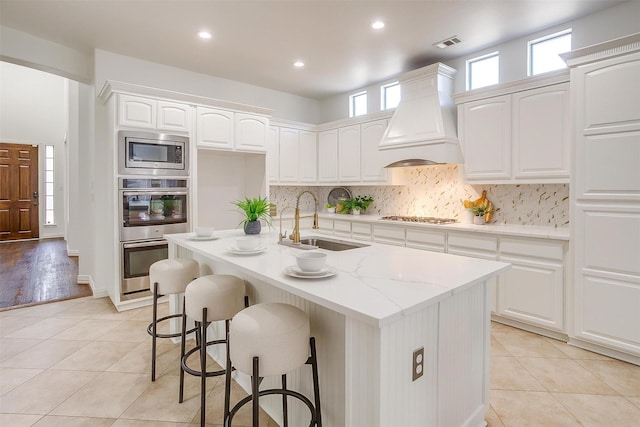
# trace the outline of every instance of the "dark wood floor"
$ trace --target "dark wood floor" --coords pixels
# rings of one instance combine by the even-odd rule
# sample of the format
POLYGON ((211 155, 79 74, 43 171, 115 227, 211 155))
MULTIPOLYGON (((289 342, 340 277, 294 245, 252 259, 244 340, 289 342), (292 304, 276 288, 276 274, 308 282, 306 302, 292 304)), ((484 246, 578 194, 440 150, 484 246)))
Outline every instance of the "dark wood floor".
POLYGON ((0 310, 11 307, 29 305, 66 299, 83 297, 92 295, 90 285, 77 285, 78 263, 78 257, 67 257, 66 242, 62 239, 37 240, 6 242, 0 243, 0 310))

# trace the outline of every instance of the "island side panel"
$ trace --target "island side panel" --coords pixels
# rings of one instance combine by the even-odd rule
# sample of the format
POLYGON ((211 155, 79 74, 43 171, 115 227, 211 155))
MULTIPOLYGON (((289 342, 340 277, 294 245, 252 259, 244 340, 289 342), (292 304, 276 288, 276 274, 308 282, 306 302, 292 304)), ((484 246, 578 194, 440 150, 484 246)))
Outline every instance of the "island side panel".
POLYGON ((439 361, 438 374, 438 419, 437 426, 485 427, 484 417, 489 406, 489 366, 490 320, 486 282, 457 293, 440 303, 439 322, 438 357, 439 361))

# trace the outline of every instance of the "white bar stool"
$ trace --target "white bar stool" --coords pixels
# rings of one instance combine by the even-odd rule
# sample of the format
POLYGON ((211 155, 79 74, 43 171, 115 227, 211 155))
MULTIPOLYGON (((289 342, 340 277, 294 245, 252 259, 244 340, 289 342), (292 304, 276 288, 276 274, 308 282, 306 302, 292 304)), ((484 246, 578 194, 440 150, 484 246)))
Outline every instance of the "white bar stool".
POLYGON ((183 403, 184 387, 184 372, 201 377, 201 426, 205 425, 206 377, 218 376, 226 373, 224 413, 225 419, 229 411, 229 402, 231 390, 231 361, 229 357, 229 322, 235 315, 246 307, 247 303, 245 284, 243 280, 235 276, 229 275, 208 275, 196 279, 187 286, 185 292, 185 305, 183 313, 182 328, 180 387, 179 402, 183 403), (207 345, 226 344, 226 367, 222 370, 207 372, 206 367, 207 345), (195 320, 199 333, 200 339, 196 346, 185 353, 186 316, 195 320), (207 342, 207 328, 211 322, 225 320, 225 339, 221 339, 207 342), (187 367, 187 359, 198 350, 200 358, 200 371, 187 367))
POLYGON ((250 307, 240 312, 232 319, 229 336, 231 361, 236 369, 251 376, 252 394, 239 401, 231 410, 225 420, 225 427, 230 427, 234 416, 241 407, 252 400, 253 427, 259 427, 259 397, 274 394, 282 394, 284 427, 288 427, 287 406, 287 396, 296 397, 307 406, 311 414, 310 426, 322 427, 315 338, 310 337, 310 325, 308 317, 303 311, 289 304, 275 303, 262 303, 250 307), (285 374, 305 364, 311 364, 315 405, 303 394, 287 389, 285 374), (281 375, 282 389, 259 390, 259 384, 265 376, 281 375))
MULTIPOLYGON (((152 323, 148 326, 147 331, 152 337, 152 352, 151 379, 155 382, 156 358, 156 342, 157 338, 173 338, 180 337, 181 333, 173 333, 161 334, 157 332, 158 323, 174 318, 182 317, 182 314, 174 314, 157 319, 157 302, 160 297, 167 295, 184 293, 187 286, 190 282, 198 277, 199 273, 199 266, 198 262, 192 259, 177 258, 160 260, 154 263, 150 267, 149 272, 151 287, 153 294, 153 308, 152 323)), ((192 333, 194 329, 187 332, 192 333)))

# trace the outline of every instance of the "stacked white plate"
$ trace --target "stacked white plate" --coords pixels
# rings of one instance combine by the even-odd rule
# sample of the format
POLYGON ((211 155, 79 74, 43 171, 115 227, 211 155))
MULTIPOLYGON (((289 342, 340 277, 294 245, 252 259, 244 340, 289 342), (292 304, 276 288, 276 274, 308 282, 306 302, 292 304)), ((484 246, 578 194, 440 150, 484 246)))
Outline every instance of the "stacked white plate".
POLYGON ((265 251, 267 247, 263 246, 260 246, 254 249, 246 250, 240 249, 235 246, 232 246, 227 248, 227 252, 228 252, 235 255, 253 255, 261 253, 265 251))
POLYGON ((303 271, 296 265, 291 265, 285 268, 285 274, 289 276, 298 278, 311 279, 324 278, 331 277, 337 274, 337 272, 334 267, 327 265, 317 272, 309 272, 303 271))

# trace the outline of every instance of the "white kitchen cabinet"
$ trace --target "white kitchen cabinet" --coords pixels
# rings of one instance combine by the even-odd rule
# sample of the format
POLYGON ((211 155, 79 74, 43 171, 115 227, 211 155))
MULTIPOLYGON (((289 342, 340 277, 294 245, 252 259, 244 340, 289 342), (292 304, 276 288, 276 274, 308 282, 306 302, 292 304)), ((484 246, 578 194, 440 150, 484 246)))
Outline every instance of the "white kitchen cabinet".
POLYGON ((317 183, 317 132, 305 131, 301 130, 299 137, 299 181, 302 183, 317 183))
POLYGON ((521 239, 500 237, 500 261, 511 263, 513 267, 501 275, 498 280, 498 315, 514 319, 555 331, 564 332, 564 283, 563 279, 564 243, 538 239, 521 239))
POLYGON ((300 134, 297 129, 285 128, 280 128, 279 137, 279 183, 297 183, 299 179, 299 161, 300 139, 300 134))
POLYGON ((345 127, 338 128, 338 177, 340 182, 358 182, 361 180, 360 155, 360 125, 354 125, 345 127))
POLYGON ((235 138, 234 143, 235 149, 239 151, 258 152, 266 152, 267 131, 269 127, 269 121, 267 117, 243 113, 234 113, 235 138))
POLYGON ((370 223, 354 222, 351 225, 351 237, 356 240, 367 241, 372 241, 372 226, 370 223))
POLYGON ((378 147, 381 139, 387 127, 388 120, 383 119, 370 122, 362 123, 360 132, 361 142, 360 146, 361 156, 361 180, 364 182, 386 182, 388 179, 388 170, 385 169, 386 163, 378 147))
POLYGON ((391 225, 377 224, 373 224, 373 241, 377 243, 382 243, 389 244, 397 246, 405 246, 405 228, 391 225))
MULTIPOLYGON (((447 253, 457 255, 489 260, 498 260, 498 238, 492 235, 451 232, 447 232, 447 253)), ((489 305, 492 313, 498 313, 498 282, 499 278, 495 277, 488 280, 488 293, 489 305)))
POLYGON ((640 364, 640 105, 640 33, 613 41, 577 50, 568 55, 567 62, 571 69, 571 91, 574 121, 575 165, 571 180, 571 226, 573 262, 573 328, 570 332, 570 342, 578 346, 640 364))
POLYGON ((157 129, 166 131, 185 132, 190 132, 190 120, 192 107, 185 104, 163 101, 157 101, 157 129))
POLYGON ((233 150, 234 146, 234 113, 230 111, 199 106, 196 111, 197 130, 196 133, 196 143, 199 148, 204 148, 226 150, 233 150))
POLYGON ((334 220, 334 236, 340 237, 351 238, 351 225, 352 225, 351 221, 343 220, 334 220))
POLYGON ((318 182, 338 182, 338 129, 332 129, 326 131, 320 132, 318 136, 318 182))
POLYGON ((440 252, 444 253, 446 249, 446 233, 442 231, 420 228, 414 228, 406 227, 406 247, 426 250, 436 252, 440 252))
POLYGON ((279 127, 270 126, 268 130, 266 147, 267 149, 266 155, 267 175, 268 182, 272 184, 277 184, 279 181, 279 127))
POLYGON ((314 232, 325 235, 333 235, 334 233, 334 221, 331 219, 323 218, 319 218, 318 223, 319 228, 314 232))
POLYGON ((569 83, 563 83, 513 94, 512 102, 513 114, 513 174, 515 178, 565 178, 569 176, 570 158, 570 132, 569 83))
POLYGON ((155 129, 157 120, 157 100, 127 95, 118 95, 118 126, 128 126, 140 128, 155 129))

